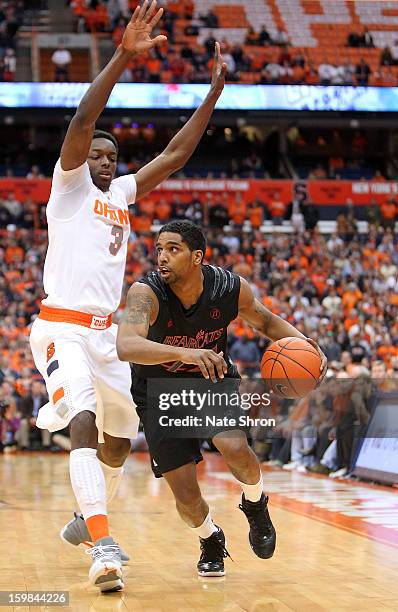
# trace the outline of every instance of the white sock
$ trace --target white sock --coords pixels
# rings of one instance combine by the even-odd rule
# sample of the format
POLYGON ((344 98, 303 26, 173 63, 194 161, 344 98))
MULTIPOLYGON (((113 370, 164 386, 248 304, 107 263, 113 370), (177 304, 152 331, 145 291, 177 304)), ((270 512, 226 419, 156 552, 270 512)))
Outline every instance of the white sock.
POLYGON ((106 487, 107 501, 107 506, 114 498, 118 488, 123 475, 124 467, 122 466, 116 467, 112 467, 99 460, 102 469, 104 474, 106 487))
POLYGON ((243 491, 246 500, 253 502, 259 501, 263 492, 263 477, 260 471, 260 481, 256 484, 246 484, 238 481, 243 491))
POLYGON ((86 448, 80 448, 70 452, 70 477, 73 490, 78 504, 85 520, 96 515, 107 515, 106 493, 105 478, 98 458, 96 449, 86 448))
POLYGON ((214 532, 219 531, 215 525, 212 520, 211 516, 209 512, 203 523, 199 526, 195 528, 190 528, 199 538, 205 539, 211 536, 214 532))

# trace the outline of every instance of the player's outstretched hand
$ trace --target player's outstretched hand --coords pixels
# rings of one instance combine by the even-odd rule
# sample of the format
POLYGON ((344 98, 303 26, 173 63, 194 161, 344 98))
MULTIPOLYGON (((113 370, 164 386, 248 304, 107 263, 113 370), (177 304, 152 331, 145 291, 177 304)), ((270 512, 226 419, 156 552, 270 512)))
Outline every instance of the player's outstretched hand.
POLYGON ((131 53, 143 53, 149 50, 155 46, 167 40, 167 36, 159 35, 152 39, 150 35, 162 16, 164 8, 157 9, 157 1, 153 0, 150 6, 148 0, 145 0, 142 6, 138 5, 135 10, 128 25, 124 33, 121 45, 125 50, 131 53))
POLYGON ((326 356, 315 341, 309 338, 305 338, 318 352, 321 359, 321 370, 318 385, 316 386, 319 386, 322 382, 325 377, 328 367, 328 361, 326 356))
POLYGON ((225 84, 225 77, 227 70, 227 64, 223 60, 221 55, 220 44, 219 42, 216 42, 215 46, 214 61, 212 74, 211 89, 211 93, 218 98, 221 94, 224 88, 225 84))
POLYGON ((197 365, 200 369, 205 379, 209 379, 213 382, 217 382, 217 379, 223 379, 225 374, 227 373, 227 365, 223 357, 223 352, 217 353, 215 351, 207 349, 184 349, 180 359, 182 363, 197 365))

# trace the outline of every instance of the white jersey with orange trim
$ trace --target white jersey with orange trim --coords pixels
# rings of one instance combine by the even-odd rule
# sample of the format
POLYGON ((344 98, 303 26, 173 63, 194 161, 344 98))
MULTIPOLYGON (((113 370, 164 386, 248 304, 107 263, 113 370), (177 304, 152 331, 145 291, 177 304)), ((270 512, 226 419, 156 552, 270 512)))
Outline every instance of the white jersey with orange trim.
POLYGON ((79 311, 101 316, 105 316, 115 311, 119 305, 121 297, 130 229, 128 206, 135 202, 136 190, 136 183, 134 175, 128 175, 112 180, 109 191, 104 192, 95 186, 92 180, 87 162, 73 170, 63 171, 59 159, 54 170, 51 193, 47 208, 47 213, 49 244, 44 267, 44 287, 47 297, 43 302, 46 306, 79 311))

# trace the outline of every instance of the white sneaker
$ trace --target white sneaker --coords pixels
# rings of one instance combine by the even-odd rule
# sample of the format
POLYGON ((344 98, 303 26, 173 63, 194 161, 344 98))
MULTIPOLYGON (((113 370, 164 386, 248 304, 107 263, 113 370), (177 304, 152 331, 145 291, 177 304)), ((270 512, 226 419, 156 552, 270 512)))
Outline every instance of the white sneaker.
POLYGON ((348 469, 344 467, 336 471, 329 474, 329 477, 334 479, 336 478, 340 478, 344 477, 347 473, 348 469))
POLYGON ((300 465, 298 461, 292 461, 288 463, 283 465, 282 468, 284 470, 288 471, 292 471, 294 470, 300 465))
POLYGON ((106 537, 97 541, 95 546, 85 552, 92 556, 93 562, 89 572, 89 579, 91 583, 99 588, 101 592, 116 591, 122 590, 124 586, 122 578, 122 568, 120 554, 120 548, 111 537, 106 537))
POLYGON ((297 472, 302 473, 308 473, 308 471, 306 467, 307 466, 300 464, 302 465, 298 465, 297 469, 296 467, 297 472))
MULTIPOLYGON (((75 513, 74 514, 74 518, 70 521, 61 529, 60 534, 61 539, 68 544, 75 546, 82 544, 90 548, 93 546, 90 534, 82 514, 75 513)), ((130 558, 124 550, 119 546, 122 565, 127 564, 130 558)))

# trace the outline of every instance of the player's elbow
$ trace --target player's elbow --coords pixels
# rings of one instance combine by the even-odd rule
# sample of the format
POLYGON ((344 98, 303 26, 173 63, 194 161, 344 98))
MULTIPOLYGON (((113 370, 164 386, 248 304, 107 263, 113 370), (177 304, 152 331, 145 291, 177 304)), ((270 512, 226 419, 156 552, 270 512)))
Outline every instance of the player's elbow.
POLYGON ((188 158, 184 151, 180 149, 176 149, 165 153, 168 169, 169 175, 183 168, 188 160, 188 158))
POLYGON ((91 128, 94 124, 92 117, 90 117, 88 113, 86 113, 84 109, 78 109, 76 112, 75 116, 73 117, 72 121, 75 127, 81 130, 85 130, 91 128))

